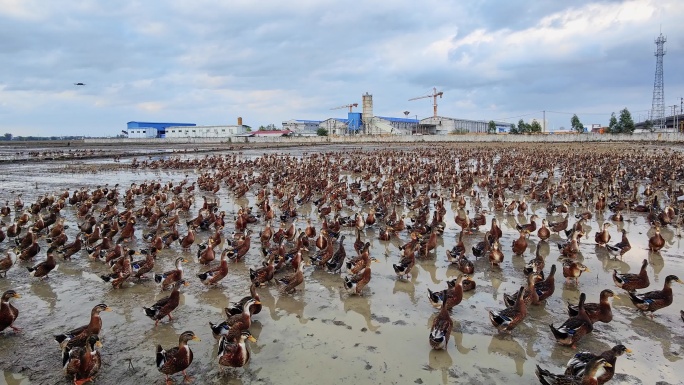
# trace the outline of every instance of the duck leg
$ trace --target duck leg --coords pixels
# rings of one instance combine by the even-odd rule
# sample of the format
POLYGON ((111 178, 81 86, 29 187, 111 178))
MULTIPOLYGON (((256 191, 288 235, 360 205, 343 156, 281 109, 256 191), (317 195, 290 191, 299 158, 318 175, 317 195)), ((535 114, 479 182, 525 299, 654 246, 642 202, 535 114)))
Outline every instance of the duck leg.
POLYGON ((10 327, 14 332, 18 333, 22 332, 22 329, 14 326, 10 325, 10 327))
POLYGON ((188 383, 192 382, 193 378, 188 375, 185 370, 182 372, 184 376, 184 382, 188 383))
POLYGON ((88 378, 77 380, 75 378, 74 382, 74 385, 82 385, 92 380, 92 377, 88 377, 88 378))

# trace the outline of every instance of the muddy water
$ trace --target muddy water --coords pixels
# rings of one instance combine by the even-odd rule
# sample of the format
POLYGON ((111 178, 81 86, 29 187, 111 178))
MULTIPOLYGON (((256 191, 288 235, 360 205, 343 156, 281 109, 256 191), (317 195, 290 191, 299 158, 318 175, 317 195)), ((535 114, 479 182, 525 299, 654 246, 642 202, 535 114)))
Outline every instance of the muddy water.
MULTIPOLYGON (((18 263, 0 283, 0 292, 13 288, 23 296, 14 303, 21 313, 15 325, 24 329, 19 335, 9 331, 0 336, 0 385, 66 383, 60 367, 60 352, 51 335, 88 323, 90 308, 103 301, 114 310, 103 314, 103 366, 95 384, 164 384, 164 377, 155 370, 154 346, 173 347, 184 330, 193 330, 203 341, 190 343, 195 359, 188 371, 198 384, 359 384, 536 383, 535 364, 559 373, 574 351, 555 343, 547 324, 564 322, 566 301, 577 303, 581 291, 586 292, 590 302, 597 302, 600 290, 612 287, 621 297, 613 302, 614 320, 609 324, 596 323, 594 331, 579 343, 580 349, 600 352, 622 342, 635 353, 618 358, 615 384, 681 384, 684 326, 679 316, 684 287, 674 283, 675 304, 658 312, 654 320, 637 313, 626 295, 612 285, 611 271, 637 272, 644 257, 650 261, 651 290, 660 289, 668 273, 683 276, 682 241, 671 227, 662 230, 667 246, 657 254, 646 251, 650 233, 644 214, 628 213, 623 216, 630 221, 610 228, 612 243, 619 240, 619 229, 626 228, 633 247, 622 260, 611 260, 605 250, 594 245, 593 234, 608 217, 596 216, 586 224, 587 236, 580 245, 581 258, 592 271, 581 276, 579 286, 564 284, 560 269, 556 276, 556 291, 544 306, 530 307, 527 319, 509 335, 497 334, 487 318, 487 308, 503 308, 502 293, 512 293, 524 283, 521 269, 539 247, 547 257, 546 270, 560 257, 555 243, 566 240, 556 235, 541 244, 534 235, 524 257, 512 257, 510 245, 517 236, 516 222, 527 223, 529 216, 488 212, 487 221, 495 214, 504 232, 501 242, 506 258, 500 269, 491 269, 486 260, 475 261, 477 290, 465 294, 463 302, 453 310, 454 329, 447 351, 432 351, 427 340, 435 311, 427 300, 427 288, 440 289, 459 272, 444 260, 445 250, 455 245, 459 230, 454 221, 454 206, 447 205, 446 228, 433 260, 418 261, 409 280, 397 280, 391 265, 399 260, 398 246, 409 238, 405 232, 389 243, 377 240, 377 229, 366 229, 363 238, 372 242, 371 254, 380 261, 372 265, 373 277, 363 297, 350 296, 341 289, 342 277, 306 266, 304 284, 295 295, 280 295, 274 286, 258 289, 265 309, 255 317, 251 332, 259 341, 250 345, 252 357, 247 367, 219 373, 216 357, 217 346, 207 322, 221 320, 223 307, 248 293, 248 270, 262 263, 257 235, 244 262, 230 265, 230 272, 219 288, 206 289, 194 275, 204 269, 197 264, 194 252, 182 252, 177 244, 160 252, 155 271, 167 271, 178 254, 190 259, 184 270, 192 285, 184 289, 174 322, 163 321, 156 329, 141 308, 166 295, 152 282, 133 283, 117 291, 97 277, 107 271, 102 263, 89 260, 83 251, 71 261, 63 261, 48 281, 31 280, 24 267, 44 259, 47 246, 41 238, 42 251, 32 263, 18 263)), ((123 186, 152 179, 179 182, 186 172, 115 171, 106 160, 3 166, 1 200, 12 200, 17 193, 23 193, 24 202, 33 202, 41 193, 119 183, 123 186)), ((230 219, 241 205, 254 204, 253 191, 237 202, 223 190, 218 192, 222 208, 230 219)), ((62 211, 71 227, 67 232, 71 241, 77 232, 75 211, 69 207, 62 211)), ((544 205, 531 205, 530 211, 555 222, 561 216, 547 216, 544 205)), ((316 218, 315 206, 308 204, 297 210, 305 217, 316 218)), ((482 239, 482 232, 464 237, 467 249, 482 239)), ((353 254, 354 233, 346 232, 346 251, 353 254)), ((242 156, 257 156, 267 151, 246 149, 242 156)), ((341 149, 333 146, 305 151, 333 151, 341 149)), ((9 247, 6 240, 0 246, 3 252, 9 247)), ((257 234, 264 224, 252 226, 257 234)), ((232 222, 223 232, 232 232, 232 222)), ((210 234, 200 232, 201 241, 210 234)), ((295 156, 303 150, 290 150, 295 156)), ((190 214, 196 215, 199 205, 190 214)))

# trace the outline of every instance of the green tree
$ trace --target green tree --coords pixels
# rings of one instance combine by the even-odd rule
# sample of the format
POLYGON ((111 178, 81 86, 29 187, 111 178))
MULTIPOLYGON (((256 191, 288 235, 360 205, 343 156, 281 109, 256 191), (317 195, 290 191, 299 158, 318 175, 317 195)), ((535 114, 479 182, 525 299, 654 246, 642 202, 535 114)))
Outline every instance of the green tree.
POLYGON ((527 125, 529 126, 529 132, 534 133, 541 133, 542 129, 541 125, 536 119, 534 120, 533 120, 531 124, 527 125))
POLYGON ((654 133, 655 129, 651 120, 649 119, 647 119, 644 123, 644 129, 649 131, 654 133))
POLYGON ((317 131, 317 135, 320 136, 328 136, 328 131, 324 128, 319 128, 317 131))
POLYGON ((525 134, 530 132, 531 130, 530 125, 526 123, 525 123, 523 119, 520 119, 518 123, 516 133, 521 134, 525 134))
POLYGON ((492 120, 490 120, 488 124, 488 129, 487 133, 489 134, 493 134, 496 133, 496 125, 494 121, 492 120))
POLYGON ((9 141, 11 141, 13 137, 14 136, 10 133, 5 133, 4 136, 4 140, 9 141))
POLYGON ((621 133, 632 134, 635 128, 635 125, 631 115, 627 108, 620 111, 620 115, 619 119, 618 124, 621 133))
POLYGON ((576 131, 578 133, 583 133, 584 131, 584 126, 581 122, 576 114, 574 114, 571 119, 571 125, 572 129, 576 131))
POLYGON ((251 132, 252 130, 250 126, 244 125, 243 126, 245 130, 245 132, 251 132))
POLYGON ((619 133, 618 128, 619 130, 617 118, 616 119, 614 111, 611 115, 608 126, 607 133, 613 133, 611 134, 619 133))
POLYGON ((509 133, 512 134, 519 134, 519 132, 518 132, 515 124, 510 124, 510 126, 509 133))

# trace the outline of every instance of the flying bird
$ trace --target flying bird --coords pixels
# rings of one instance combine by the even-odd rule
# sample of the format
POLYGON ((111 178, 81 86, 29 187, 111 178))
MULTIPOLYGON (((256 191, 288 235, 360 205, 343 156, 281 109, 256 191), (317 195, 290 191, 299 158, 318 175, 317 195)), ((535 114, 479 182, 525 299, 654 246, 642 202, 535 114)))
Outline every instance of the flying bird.
POLYGON ((74 85, 79 86, 84 86, 87 84, 80 82, 76 83, 74 83, 74 85))

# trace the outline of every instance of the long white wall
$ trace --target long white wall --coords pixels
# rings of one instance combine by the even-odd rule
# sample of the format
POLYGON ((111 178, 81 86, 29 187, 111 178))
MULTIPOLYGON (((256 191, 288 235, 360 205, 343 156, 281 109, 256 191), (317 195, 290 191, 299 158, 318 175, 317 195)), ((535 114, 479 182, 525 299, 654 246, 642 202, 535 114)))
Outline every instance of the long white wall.
POLYGON ((448 135, 402 136, 395 135, 391 136, 339 136, 317 137, 249 137, 217 138, 175 138, 153 139, 84 139, 84 143, 99 144, 114 144, 118 143, 143 144, 208 143, 276 143, 286 144, 347 143, 393 143, 474 142, 547 143, 570 142, 644 142, 667 143, 684 143, 684 134, 678 133, 646 133, 633 135, 585 134, 575 135, 571 134, 559 135, 492 135, 482 134, 448 135))

